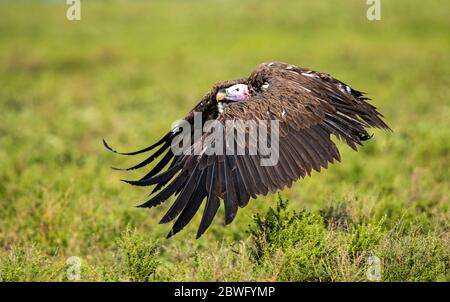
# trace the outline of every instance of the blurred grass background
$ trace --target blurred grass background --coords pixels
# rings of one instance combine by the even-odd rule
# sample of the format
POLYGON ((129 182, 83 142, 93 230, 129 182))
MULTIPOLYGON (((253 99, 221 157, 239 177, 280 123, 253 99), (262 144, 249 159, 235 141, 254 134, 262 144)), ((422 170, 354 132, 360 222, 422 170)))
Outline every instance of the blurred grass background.
MULTIPOLYGON (((80 256, 83 262, 82 280, 366 280, 364 257, 371 253, 383 258, 383 280, 449 280, 450 212, 449 205, 450 117, 450 25, 448 1, 382 1, 382 20, 369 22, 366 18, 366 1, 239 1, 235 0, 165 1, 81 1, 81 21, 67 21, 65 1, 0 1, 0 280, 65 280, 65 260, 71 256, 80 256), (278 60, 326 72, 367 93, 386 118, 394 133, 375 132, 375 137, 356 153, 345 147, 341 149, 342 161, 325 172, 300 181, 282 193, 293 209, 303 209, 318 218, 301 222, 324 230, 312 237, 322 236, 339 253, 331 255, 320 249, 321 257, 311 257, 308 236, 300 237, 293 245, 277 243, 264 264, 255 260, 249 250, 257 242, 249 230, 254 212, 264 213, 275 204, 276 196, 260 197, 239 213, 232 225, 223 228, 223 213, 219 213, 212 226, 200 240, 193 239, 199 216, 174 239, 162 240, 171 226, 156 224, 170 202, 156 209, 144 210, 133 207, 145 198, 147 190, 124 185, 118 179, 138 177, 144 172, 125 174, 111 171, 109 166, 126 166, 137 160, 115 156, 105 151, 101 143, 103 137, 120 150, 133 150, 147 145, 169 130, 172 122, 184 116, 215 82, 247 76, 260 62, 278 60), (307 274, 298 267, 313 267, 309 271, 329 260, 324 274, 307 274), (327 224, 330 217, 347 221, 345 229, 327 224), (360 249, 355 257, 352 246, 360 249)), ((287 232, 285 240, 300 236, 287 232)))

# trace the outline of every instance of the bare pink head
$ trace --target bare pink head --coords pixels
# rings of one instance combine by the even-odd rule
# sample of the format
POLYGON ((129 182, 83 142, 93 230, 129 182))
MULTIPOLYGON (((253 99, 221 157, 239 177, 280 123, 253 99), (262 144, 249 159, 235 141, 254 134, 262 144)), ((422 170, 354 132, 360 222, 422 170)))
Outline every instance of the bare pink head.
POLYGON ((216 100, 219 101, 223 101, 223 100, 235 102, 239 102, 246 101, 250 96, 249 90, 247 85, 243 84, 235 84, 235 85, 219 90, 217 94, 216 95, 216 100))

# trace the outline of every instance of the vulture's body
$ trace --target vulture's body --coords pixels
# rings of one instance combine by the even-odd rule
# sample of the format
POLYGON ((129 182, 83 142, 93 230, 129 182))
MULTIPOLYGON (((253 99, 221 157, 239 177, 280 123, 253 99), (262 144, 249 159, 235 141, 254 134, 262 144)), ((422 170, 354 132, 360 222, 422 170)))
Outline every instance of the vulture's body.
MULTIPOLYGON (((170 148, 173 141, 180 133, 177 128, 173 129, 157 142, 151 146, 135 152, 120 154, 133 155, 157 149, 154 153, 141 163, 126 170, 138 169, 159 158, 159 162, 140 180, 126 182, 139 186, 154 186, 151 198, 139 207, 152 207, 160 204, 173 196, 177 196, 160 223, 166 223, 176 219, 168 238, 178 232, 188 224, 205 200, 206 203, 197 236, 201 236, 211 223, 222 201, 225 208, 225 224, 231 223, 235 217, 239 207, 245 207, 251 198, 291 186, 293 182, 310 174, 312 170, 319 171, 340 158, 339 151, 331 139, 332 134, 354 149, 370 137, 365 128, 371 127, 389 129, 374 106, 370 105, 360 92, 326 74, 283 63, 261 63, 248 78, 218 83, 210 90, 183 120, 193 125, 195 112, 201 113, 202 121, 216 120, 224 125, 225 131, 232 131, 225 126, 227 120, 279 120, 279 160, 274 166, 264 166, 260 165, 260 154, 252 155, 193 153, 174 154, 170 148)), ((192 142, 191 148, 201 140, 207 139, 210 134, 206 133, 192 142)), ((245 149, 250 148, 251 140, 245 140, 245 149)), ((112 149, 105 143, 108 149, 112 149)))

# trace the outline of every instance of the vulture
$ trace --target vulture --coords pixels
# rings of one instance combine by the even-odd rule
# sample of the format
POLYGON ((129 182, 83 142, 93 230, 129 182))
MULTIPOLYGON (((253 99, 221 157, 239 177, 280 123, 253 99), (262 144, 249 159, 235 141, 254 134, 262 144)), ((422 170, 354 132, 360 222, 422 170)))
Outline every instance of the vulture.
MULTIPOLYGON (((222 202, 224 204, 224 224, 230 224, 236 216, 238 209, 246 206, 250 199, 289 187, 297 180, 311 174, 312 170, 319 171, 335 161, 340 161, 340 152, 330 137, 334 136, 356 151, 358 145, 372 137, 365 129, 374 128, 389 129, 382 116, 361 92, 327 74, 281 62, 272 62, 259 64, 248 78, 226 81, 215 84, 183 120, 188 125, 194 125, 196 113, 201 119, 201 125, 213 120, 221 124, 226 135, 232 133, 231 145, 240 146, 245 152, 206 152, 218 143, 217 139, 205 147, 201 144, 211 140, 212 131, 194 135, 194 131, 188 132, 189 141, 181 147, 182 152, 174 152, 173 145, 183 134, 180 127, 175 126, 159 140, 150 146, 140 150, 126 153, 115 151, 103 140, 105 147, 112 152, 124 155, 135 155, 156 150, 140 163, 125 170, 141 169, 158 159, 150 171, 138 180, 122 180, 134 186, 153 186, 149 199, 137 207, 149 208, 157 206, 169 199, 174 201, 159 223, 167 223, 175 220, 167 238, 181 231, 192 219, 203 203, 205 203, 197 235, 198 239, 211 224, 222 202), (246 152, 257 143, 257 139, 250 137, 248 128, 232 127, 227 121, 277 121, 277 129, 278 157, 274 164, 262 165, 263 154, 246 152), (197 146, 197 152, 186 152, 191 151, 197 146)), ((268 131, 264 137, 273 144, 268 131)), ((229 139, 225 144, 230 145, 229 139)))

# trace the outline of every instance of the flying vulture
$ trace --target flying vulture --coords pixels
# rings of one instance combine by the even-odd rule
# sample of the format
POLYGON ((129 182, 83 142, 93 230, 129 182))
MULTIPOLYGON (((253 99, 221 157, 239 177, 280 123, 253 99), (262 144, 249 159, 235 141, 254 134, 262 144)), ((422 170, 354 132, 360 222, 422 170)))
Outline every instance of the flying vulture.
MULTIPOLYGON (((174 196, 174 200, 170 208, 159 223, 167 223, 176 219, 167 237, 176 234, 189 223, 204 201, 205 205, 197 235, 198 239, 210 225, 222 201, 225 209, 225 224, 231 223, 235 217, 238 209, 246 206, 251 198, 291 186, 293 182, 310 174, 312 170, 319 171, 335 161, 340 161, 340 155, 335 143, 330 139, 332 135, 343 141, 354 150, 371 137, 365 129, 370 127, 389 129, 375 107, 367 102, 368 98, 361 92, 334 78, 327 74, 279 62, 261 63, 247 78, 216 83, 184 119, 189 125, 193 125, 196 113, 201 116, 201 124, 214 120, 222 124, 225 133, 245 133, 243 141, 236 134, 233 142, 248 151, 257 141, 247 136, 248 128, 228 127, 227 121, 278 121, 278 161, 272 165, 261 165, 262 154, 210 153, 202 147, 199 152, 174 152, 171 147, 173 142, 182 135, 180 127, 175 127, 154 144, 136 152, 122 153, 114 150, 103 140, 105 147, 111 151, 125 155, 136 155, 156 149, 157 150, 142 162, 125 170, 132 170, 144 167, 159 157, 159 160, 148 173, 138 180, 125 182, 137 186, 154 186, 148 201, 138 206, 146 208, 154 207, 174 196)), ((213 132, 206 132, 196 137, 191 132, 192 140, 183 150, 190 150, 211 138, 213 132)))

